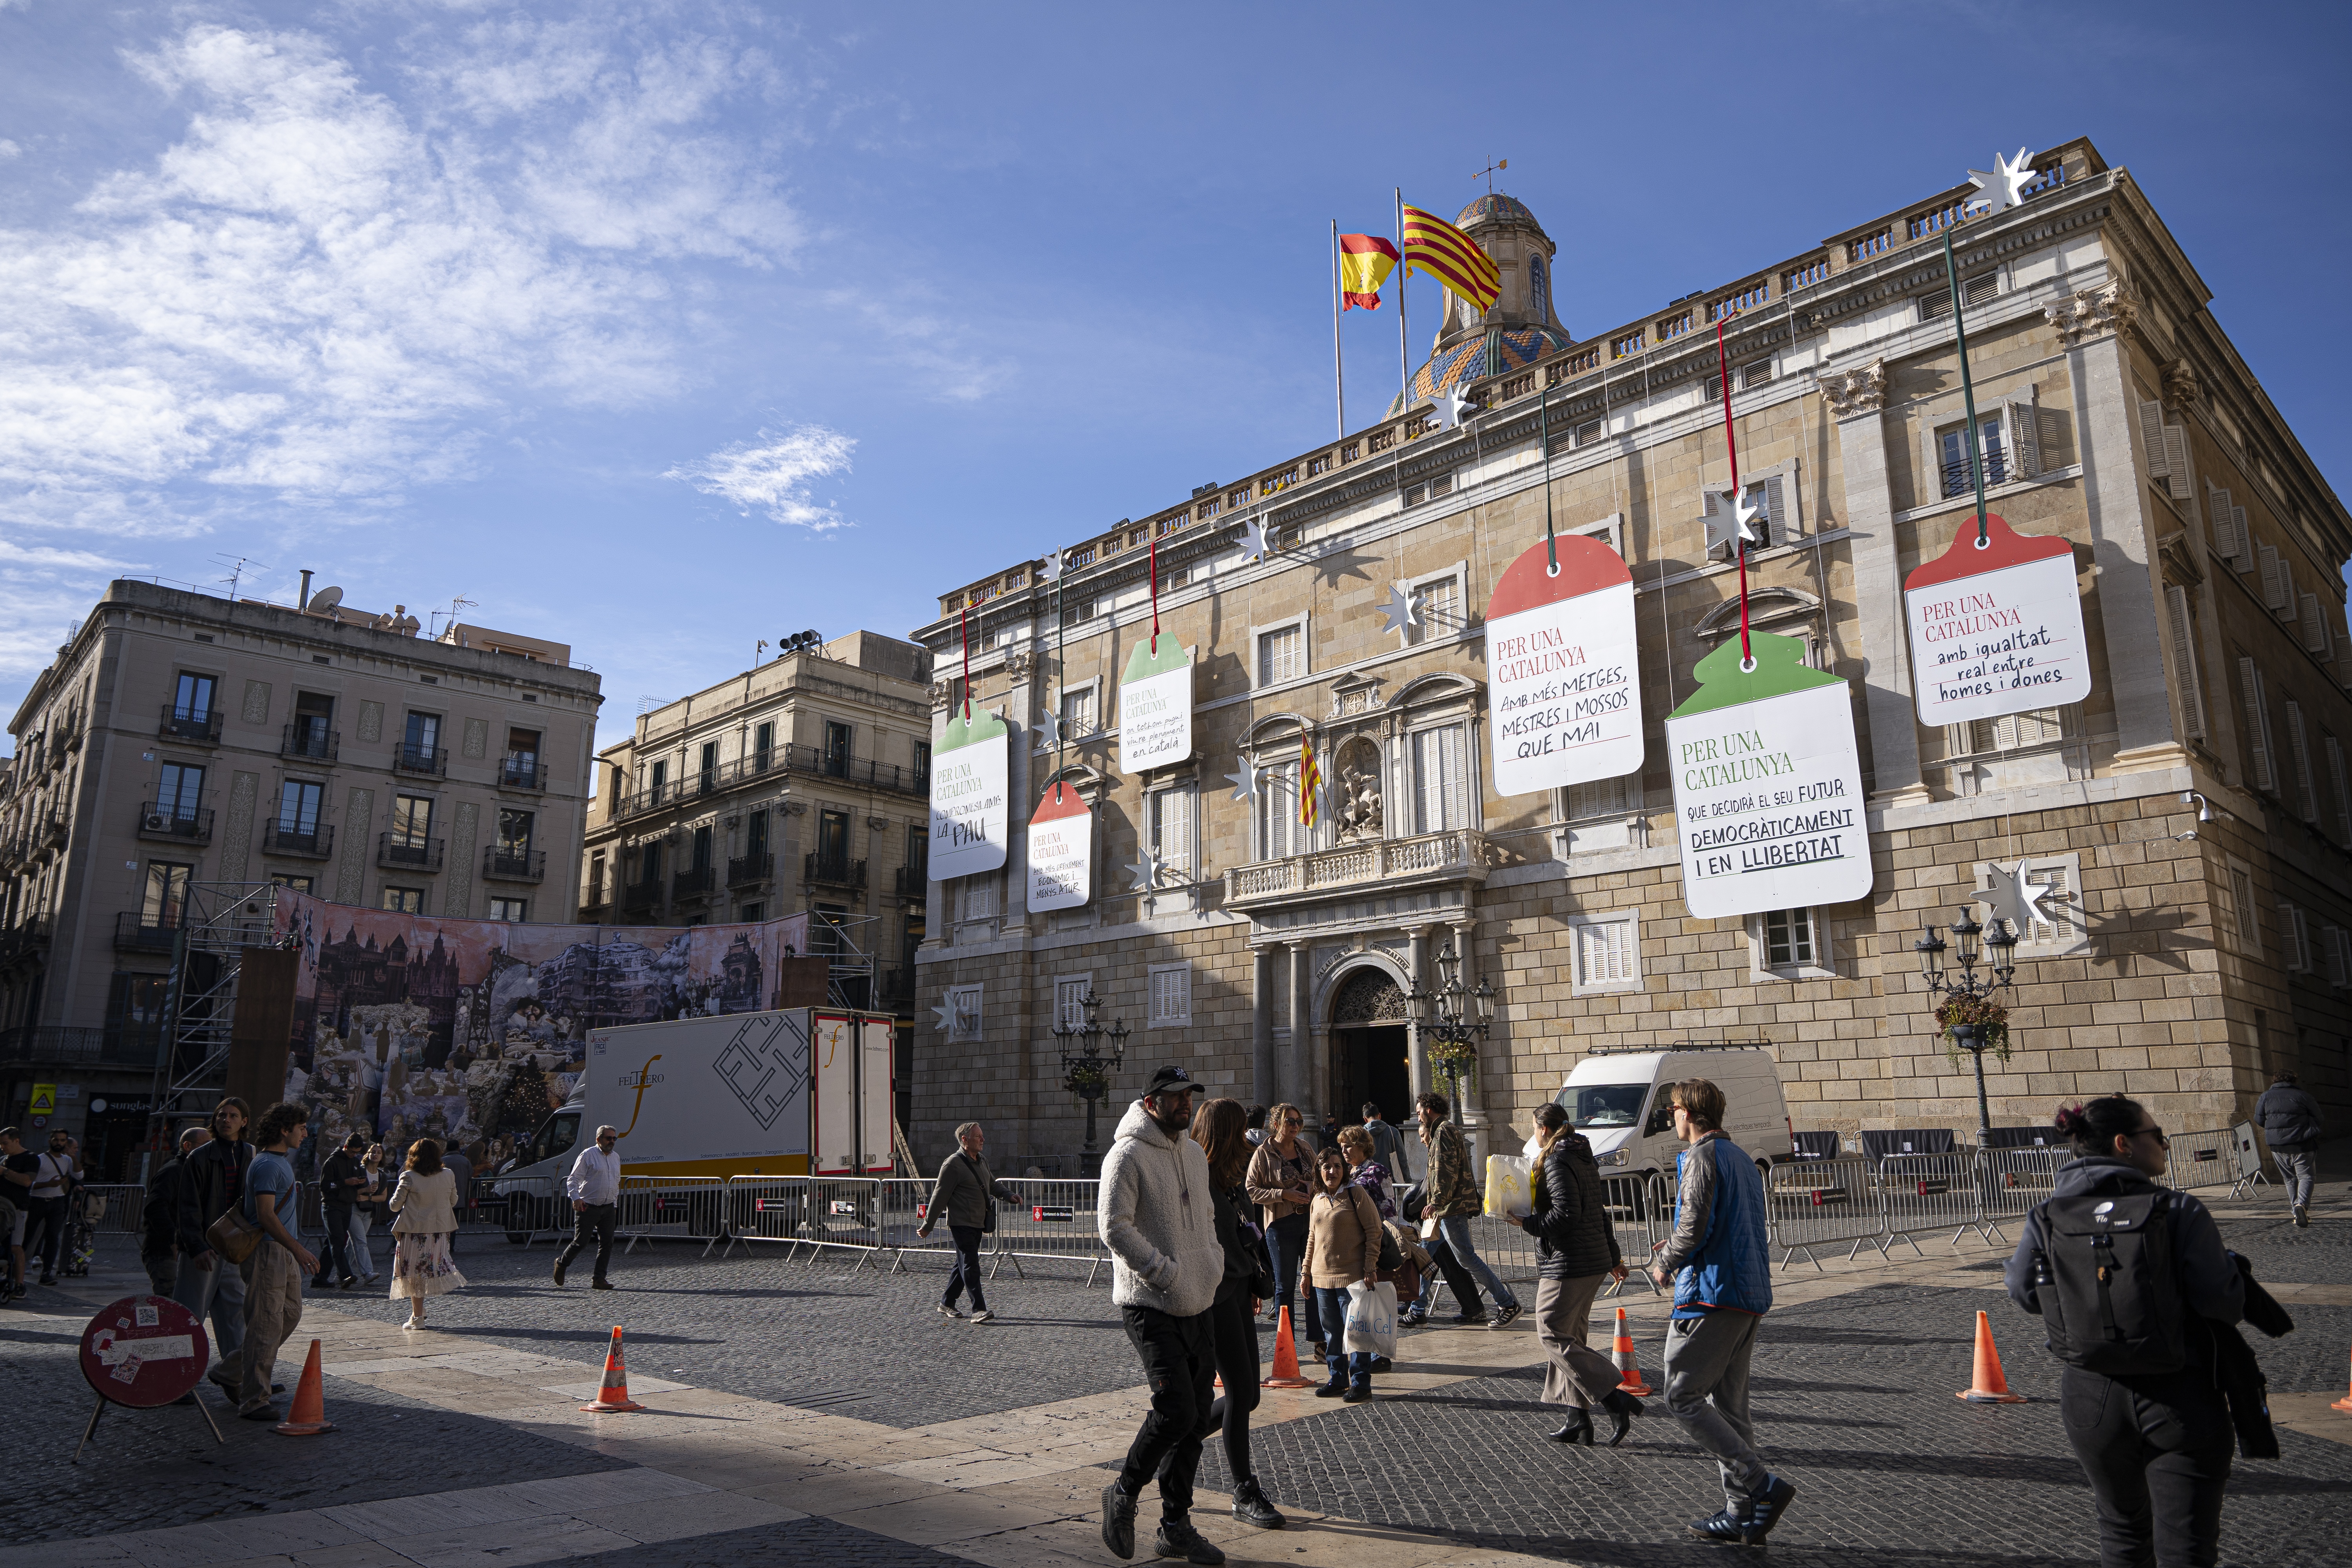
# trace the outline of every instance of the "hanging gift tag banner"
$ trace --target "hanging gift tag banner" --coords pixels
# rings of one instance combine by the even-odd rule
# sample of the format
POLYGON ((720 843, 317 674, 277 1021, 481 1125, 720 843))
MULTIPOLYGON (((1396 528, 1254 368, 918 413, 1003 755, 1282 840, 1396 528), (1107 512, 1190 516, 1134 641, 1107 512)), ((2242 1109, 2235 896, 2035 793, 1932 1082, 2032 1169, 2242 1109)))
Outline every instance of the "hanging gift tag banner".
POLYGON ((1091 897, 1092 814, 1076 789, 1059 780, 1046 793, 1029 820, 1027 845, 1028 889, 1026 906, 1032 912, 1083 907, 1091 897))
POLYGON ((2062 538, 2017 534, 1997 513, 1984 518, 1986 543, 1979 548, 1974 516, 1960 518, 1948 550, 1907 575, 1905 594, 1917 714, 1923 725, 1944 725, 2059 706, 2083 700, 2092 686, 2073 544, 2062 538))
POLYGON ((1500 795, 1524 795, 1636 772, 1644 761, 1633 587, 1629 571, 1616 552, 1598 539, 1570 535, 1533 546, 1514 561, 1496 584, 1487 609, 1486 645, 1492 711, 1493 775, 1500 795), (1556 547, 1559 570, 1552 574, 1549 555, 1556 547))
POLYGON ((997 869, 1005 862, 1009 817, 1009 732, 1003 721, 992 712, 974 710, 968 721, 961 710, 954 711, 934 752, 930 784, 929 876, 939 880, 997 869))
POLYGON ((1749 637, 1756 668, 1743 672, 1739 644, 1730 639, 1698 662, 1694 673, 1701 688, 1666 720, 1686 904, 1695 917, 1718 919, 1767 910, 1842 903, 1867 896, 1874 881, 1848 681, 1803 665, 1801 640, 1757 632, 1749 637))
POLYGON ((1132 774, 1185 761, 1192 755, 1192 661, 1190 654, 1170 636, 1159 636, 1156 656, 1148 643, 1136 646, 1121 679, 1118 719, 1122 771, 1132 774))

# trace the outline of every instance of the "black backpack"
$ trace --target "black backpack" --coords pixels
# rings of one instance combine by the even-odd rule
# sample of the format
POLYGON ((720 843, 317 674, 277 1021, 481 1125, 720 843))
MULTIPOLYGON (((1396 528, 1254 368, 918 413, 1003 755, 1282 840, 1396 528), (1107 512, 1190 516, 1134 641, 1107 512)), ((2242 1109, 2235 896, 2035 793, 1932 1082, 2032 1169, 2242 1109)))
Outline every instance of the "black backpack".
POLYGON ((2178 1371, 2185 1363, 2183 1313, 2168 1221, 2169 1192, 2158 1190, 2116 1196, 2095 1193, 2049 1199, 2034 1210, 2043 1247, 2036 1260, 2036 1286, 2051 1351, 2065 1363, 2113 1377, 2178 1371))

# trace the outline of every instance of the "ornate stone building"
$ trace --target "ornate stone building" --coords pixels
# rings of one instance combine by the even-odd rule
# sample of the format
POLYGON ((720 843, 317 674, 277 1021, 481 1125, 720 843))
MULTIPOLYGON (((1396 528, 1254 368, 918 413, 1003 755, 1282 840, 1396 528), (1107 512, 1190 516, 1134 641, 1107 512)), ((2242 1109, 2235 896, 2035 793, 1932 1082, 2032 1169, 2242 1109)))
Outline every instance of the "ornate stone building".
MULTIPOLYGON (((1013 723, 1011 856, 1003 871, 932 886, 920 973, 917 1123, 933 1131, 977 1115, 1012 1146, 1070 1168, 1083 1120, 1049 1031, 1089 989, 1135 1029, 1114 1102, 1165 1059, 1239 1097, 1339 1111, 1430 1081, 1420 1029, 1388 1014, 1450 944, 1468 985, 1495 985, 1498 1017, 1465 1099, 1470 1121, 1519 1127, 1592 1047, 1769 1040, 1798 1128, 1976 1127, 1974 1079, 1947 1057, 1912 947, 1925 921, 1948 925, 2020 858, 2042 896, 2018 946, 2009 1058, 1986 1062, 1996 1123, 2044 1122, 2059 1099, 2126 1089, 2172 1128, 2212 1128, 2243 1116, 2274 1068, 2294 1065, 2337 1116, 2351 1109, 2352 837, 2344 579, 2352 521, 2207 310, 2208 292, 2136 183, 2080 140, 2041 153, 2021 203, 1978 212, 1972 184, 1941 192, 1619 326, 1574 339, 1525 269, 1551 248, 1526 206, 1497 195, 1464 213, 1467 232, 1519 268, 1500 321, 1453 310, 1415 392, 1466 389, 1478 409, 1447 427, 1421 401, 1371 427, 1066 544, 1058 584, 1034 558, 940 598, 940 618, 914 633, 950 668, 969 616, 974 700, 1013 723), (1694 663, 1738 632, 1737 565, 1707 538, 1727 485, 1715 323, 1725 322, 1743 484, 1762 534, 1748 553, 1751 619, 1849 683, 1868 804, 1873 885, 1866 899, 1725 920, 1694 918, 1684 900, 1664 717, 1694 691, 1694 663), (1543 537, 1546 523, 1612 543, 1633 576, 1648 761, 1637 773, 1547 794, 1502 796, 1492 788, 1482 613, 1502 568, 1543 537), (2029 713, 1928 729, 1916 716, 1902 586, 1974 513, 1943 240, 1956 243, 1990 507, 2021 531, 2071 543, 2093 677, 2085 700, 2029 713), (1118 773, 1118 674, 1153 626, 1144 546, 1158 542, 1160 626, 1194 653, 1194 755, 1141 777, 1118 773), (1058 777, 1094 806, 1095 896, 1084 908, 1036 914, 1024 908, 1024 815, 1058 777), (1323 819, 1302 830, 1294 809, 1302 743, 1329 784, 1323 819), (1528 356, 1496 343, 1542 326, 1528 356)), ((935 722, 962 692, 937 685, 935 722)))

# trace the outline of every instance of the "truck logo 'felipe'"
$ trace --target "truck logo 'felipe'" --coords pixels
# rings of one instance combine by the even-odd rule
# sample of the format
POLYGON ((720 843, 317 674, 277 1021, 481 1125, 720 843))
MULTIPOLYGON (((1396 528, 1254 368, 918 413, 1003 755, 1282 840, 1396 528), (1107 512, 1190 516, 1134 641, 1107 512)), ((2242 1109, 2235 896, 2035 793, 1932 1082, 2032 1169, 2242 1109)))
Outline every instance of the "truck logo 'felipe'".
POLYGON ((651 1083, 663 1081, 650 1071, 654 1064, 661 1059, 661 1054, 657 1053, 646 1060, 645 1066, 636 1074, 625 1076, 620 1087, 634 1087, 636 1090, 629 1128, 622 1131, 620 1136, 625 1139, 634 1128, 641 1111, 645 1089, 651 1083))

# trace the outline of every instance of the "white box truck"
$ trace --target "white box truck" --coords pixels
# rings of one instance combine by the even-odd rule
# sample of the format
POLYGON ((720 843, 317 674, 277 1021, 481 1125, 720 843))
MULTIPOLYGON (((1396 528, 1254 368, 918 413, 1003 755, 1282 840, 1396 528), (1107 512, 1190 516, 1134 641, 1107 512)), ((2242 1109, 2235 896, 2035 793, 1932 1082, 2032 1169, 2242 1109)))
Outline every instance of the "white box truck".
POLYGON ((894 1029, 891 1017, 837 1009, 798 1008, 698 1017, 590 1030, 584 1068, 571 1101, 549 1116, 493 1185, 493 1195, 505 1201, 509 1240, 568 1225, 562 1185, 581 1144, 601 1124, 617 1128, 625 1178, 722 1178, 737 1175, 887 1175, 893 1168, 894 1029))
POLYGON ((1705 1078, 1716 1083, 1726 1094, 1725 1133, 1760 1166, 1790 1157, 1792 1139, 1789 1116, 1772 1050, 1759 1045, 1729 1045, 1652 1051, 1602 1047, 1576 1064, 1556 1099, 1569 1112, 1571 1126, 1589 1140, 1603 1178, 1664 1173, 1671 1184, 1682 1144, 1675 1138, 1669 1087, 1682 1079, 1705 1078))

